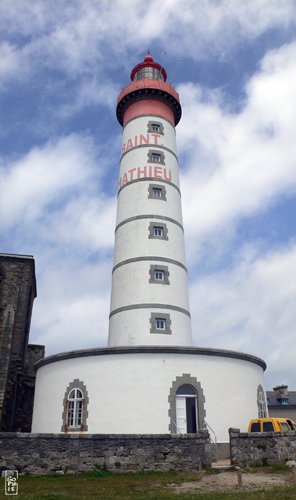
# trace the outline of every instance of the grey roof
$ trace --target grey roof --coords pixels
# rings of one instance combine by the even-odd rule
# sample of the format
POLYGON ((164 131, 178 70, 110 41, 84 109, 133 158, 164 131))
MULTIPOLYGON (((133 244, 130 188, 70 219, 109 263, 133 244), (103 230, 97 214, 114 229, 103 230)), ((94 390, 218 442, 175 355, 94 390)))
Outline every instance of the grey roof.
POLYGON ((266 393, 268 401, 268 405, 288 406, 292 405, 296 405, 296 391, 288 391, 288 392, 287 396, 283 395, 281 396, 284 398, 288 398, 288 405, 284 405, 280 403, 280 399, 278 394, 274 391, 266 391, 266 393))
POLYGON ((13 259, 33 259, 34 261, 34 257, 31 255, 14 254, 6 253, 0 253, 0 257, 5 257, 13 259))
POLYGON ((73 358, 89 356, 96 356, 117 355, 128 354, 149 353, 158 354, 156 353, 199 355, 214 356, 239 359, 257 364, 264 370, 266 369, 266 365, 263 360, 255 356, 239 352, 227 350, 210 348, 205 347, 201 348, 190 346, 123 346, 119 347, 105 347, 86 349, 59 353, 49 356, 38 361, 35 366, 36 369, 47 364, 73 358))

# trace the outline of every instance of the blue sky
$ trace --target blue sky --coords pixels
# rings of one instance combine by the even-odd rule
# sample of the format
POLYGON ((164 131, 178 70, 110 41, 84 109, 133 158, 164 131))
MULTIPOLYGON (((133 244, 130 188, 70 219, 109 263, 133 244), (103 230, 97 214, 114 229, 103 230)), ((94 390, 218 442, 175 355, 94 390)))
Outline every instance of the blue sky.
POLYGON ((42 0, 2 0, 0 4, 0 98, 1 116, 0 141, 0 252, 5 253, 29 254, 35 257, 38 293, 34 306, 30 342, 45 344, 47 353, 106 345, 107 340, 121 129, 115 118, 116 96, 128 82, 131 69, 143 59, 149 49, 155 59, 166 68, 168 79, 180 94, 183 113, 177 132, 193 331, 194 345, 237 350, 257 355, 267 361, 266 383, 269 388, 276 384, 287 383, 291 389, 296 389, 296 278, 296 164, 295 124, 296 120, 296 3, 292 0, 246 0, 242 1, 170 0, 144 2, 140 0, 42 0))

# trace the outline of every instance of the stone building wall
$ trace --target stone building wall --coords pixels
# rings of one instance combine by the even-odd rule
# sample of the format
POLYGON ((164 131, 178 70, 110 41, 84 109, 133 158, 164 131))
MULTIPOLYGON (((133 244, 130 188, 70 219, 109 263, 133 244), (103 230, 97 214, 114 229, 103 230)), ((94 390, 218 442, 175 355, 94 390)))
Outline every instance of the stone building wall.
POLYGON ((292 406, 293 405, 289 405, 287 408, 283 406, 278 407, 274 407, 268 406, 268 411, 269 417, 282 418, 287 418, 292 420, 296 423, 296 405, 292 406))
POLYGON ((286 433, 275 433, 271 432, 267 433, 240 433, 240 429, 229 429, 230 443, 230 454, 231 464, 236 466, 245 467, 251 465, 285 464, 286 461, 291 460, 296 460, 296 432, 286 433))
POLYGON ((68 472, 79 472, 103 469, 114 471, 154 470, 196 470, 202 467, 211 467, 209 436, 207 431, 201 431, 196 435, 142 435, 50 434, 0 433, 0 472, 4 470, 17 470, 21 473, 47 474, 59 471, 68 472))
POLYGON ((32 391, 34 395, 35 375, 32 365, 33 361, 39 359, 44 356, 44 346, 33 346, 28 349, 28 343, 33 302, 36 295, 36 285, 34 260, 32 256, 24 256, 5 254, 0 254, 0 431, 11 431, 21 428, 26 431, 30 431, 32 414, 32 391))

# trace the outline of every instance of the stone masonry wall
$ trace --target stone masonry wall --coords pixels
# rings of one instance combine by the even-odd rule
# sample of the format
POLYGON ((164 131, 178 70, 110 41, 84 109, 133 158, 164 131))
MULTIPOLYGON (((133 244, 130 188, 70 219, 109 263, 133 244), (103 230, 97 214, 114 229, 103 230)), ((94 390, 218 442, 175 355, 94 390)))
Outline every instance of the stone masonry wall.
POLYGON ((34 346, 28 348, 28 342, 33 302, 36 294, 35 266, 33 257, 5 254, 0 254, 0 431, 14 431, 19 428, 28 433, 31 429, 31 425, 35 379, 35 374, 33 368, 33 363, 36 357, 39 359, 44 356, 44 346, 34 346))
POLYGON ((252 465, 285 464, 286 461, 291 460, 296 460, 296 432, 286 433, 240 433, 240 429, 229 429, 230 443, 230 454, 231 464, 242 467, 252 465))
POLYGON ((65 472, 80 472, 101 469, 116 471, 153 470, 196 470, 200 467, 211 467, 209 436, 207 431, 201 431, 196 435, 180 436, 176 435, 128 435, 52 434, 6 433, 0 433, 0 472, 4 470, 17 470, 21 473, 47 474, 59 471, 65 472))
POLYGON ((27 363, 23 368, 22 372, 18 379, 17 388, 17 403, 15 407, 15 411, 13 424, 13 431, 20 430, 24 432, 30 432, 31 430, 32 419, 35 388, 36 374, 34 369, 34 365, 38 360, 43 358, 45 351, 44 346, 28 344, 27 349, 27 363))

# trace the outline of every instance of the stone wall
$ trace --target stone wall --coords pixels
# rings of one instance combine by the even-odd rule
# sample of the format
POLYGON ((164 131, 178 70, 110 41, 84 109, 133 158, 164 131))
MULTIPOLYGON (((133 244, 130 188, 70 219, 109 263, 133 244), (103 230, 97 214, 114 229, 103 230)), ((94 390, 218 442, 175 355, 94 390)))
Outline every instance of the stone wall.
POLYGON ((153 470, 196 470, 201 467, 211 467, 209 436, 207 431, 201 431, 196 435, 142 435, 54 434, 4 433, 0 433, 0 472, 7 469, 17 470, 21 473, 47 474, 59 471, 65 472, 79 472, 97 469, 104 469, 114 471, 153 470))
POLYGON ((25 256, 5 254, 0 254, 0 431, 13 431, 19 428, 26 431, 30 431, 31 427, 33 400, 35 381, 35 374, 33 368, 33 362, 44 356, 44 346, 32 346, 32 349, 28 348, 28 341, 33 303, 36 293, 35 264, 32 256, 25 256))
POLYGON ((296 460, 296 432, 286 433, 275 433, 271 432, 267 433, 240 433, 240 429, 229 429, 230 443, 230 454, 231 464, 242 467, 252 465, 285 464, 286 461, 291 460, 296 460))
POLYGON ((36 373, 34 369, 34 365, 38 360, 43 358, 45 350, 44 346, 28 344, 27 349, 27 363, 24 364, 23 369, 18 379, 17 388, 17 403, 15 407, 15 412, 13 422, 13 431, 18 429, 24 432, 30 432, 31 430, 35 389, 36 373))

